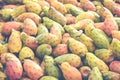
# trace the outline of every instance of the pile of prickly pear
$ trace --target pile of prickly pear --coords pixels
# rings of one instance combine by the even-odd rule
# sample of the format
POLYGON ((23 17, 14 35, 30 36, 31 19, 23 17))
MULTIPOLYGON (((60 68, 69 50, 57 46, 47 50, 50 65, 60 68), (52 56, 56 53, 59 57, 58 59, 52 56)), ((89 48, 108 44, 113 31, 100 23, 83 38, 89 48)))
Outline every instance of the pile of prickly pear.
POLYGON ((120 0, 0 0, 0 80, 120 80, 120 0))

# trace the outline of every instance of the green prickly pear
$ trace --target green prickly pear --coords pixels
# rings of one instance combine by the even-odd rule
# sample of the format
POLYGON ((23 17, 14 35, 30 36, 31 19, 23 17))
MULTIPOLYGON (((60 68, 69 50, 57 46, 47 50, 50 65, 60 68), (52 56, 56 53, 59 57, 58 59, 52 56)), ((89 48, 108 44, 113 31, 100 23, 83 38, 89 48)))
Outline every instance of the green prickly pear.
POLYGON ((72 53, 77 55, 81 57, 84 57, 88 51, 87 47, 81 42, 72 38, 69 38, 68 45, 69 48, 72 53))
POLYGON ((52 49, 51 45, 47 44, 42 44, 38 46, 36 50, 36 55, 40 58, 42 58, 46 55, 50 55, 52 53, 52 49))
POLYGON ((43 77, 38 80, 58 80, 58 79, 52 76, 43 76, 43 77))
POLYGON ((42 24, 39 24, 37 28, 37 35, 44 33, 48 33, 48 29, 46 28, 47 27, 42 24))
POLYGON ((22 48, 19 53, 19 57, 20 61, 24 61, 25 57, 26 58, 34 59, 34 52, 28 47, 22 47, 22 48))
POLYGON ((63 62, 60 66, 61 72, 62 70, 63 75, 66 80, 82 80, 82 77, 80 71, 76 68, 72 66, 67 62, 63 62))
POLYGON ((8 48, 11 53, 17 53, 21 50, 22 46, 22 40, 21 42, 20 32, 13 29, 12 28, 12 32, 9 38, 8 43, 8 48))
POLYGON ((29 35, 35 36, 37 33, 37 26, 33 20, 29 18, 26 18, 24 21, 24 25, 23 32, 27 33, 29 35))
POLYGON ((40 14, 42 10, 40 5, 36 2, 31 1, 27 1, 25 4, 26 9, 28 12, 32 12, 38 14, 40 14))
POLYGON ((100 71, 108 71, 109 69, 107 65, 108 64, 104 64, 106 63, 100 59, 93 54, 94 53, 87 53, 86 56, 86 60, 88 64, 91 68, 96 67, 98 67, 100 71))
MULTIPOLYGON (((48 17, 57 22, 61 24, 61 25, 65 25, 66 24, 66 20, 65 16, 54 8, 52 7, 50 7, 47 12, 48 17)), ((45 13, 46 13, 44 10, 42 11, 45 13)))
POLYGON ((80 13, 85 12, 80 8, 79 8, 76 6, 72 4, 71 4, 67 3, 69 4, 64 4, 66 8, 68 13, 70 13, 74 16, 78 16, 80 13))
POLYGON ((103 71, 101 72, 103 76, 103 79, 105 80, 120 80, 120 74, 115 72, 109 71, 103 71))
POLYGON ((111 50, 105 49, 96 49, 95 51, 95 55, 102 60, 107 63, 108 63, 114 60, 114 56, 111 50))
POLYGON ((72 54, 65 54, 60 56, 59 56, 54 59, 55 63, 60 64, 64 63, 62 62, 67 62, 71 65, 75 67, 79 67, 81 64, 81 59, 78 55, 72 54))
POLYGON ((83 33, 82 33, 78 40, 84 44, 85 44, 86 48, 87 46, 88 51, 93 52, 95 49, 95 45, 92 39, 83 33))
POLYGON ((14 9, 13 8, 13 13, 11 14, 12 18, 14 18, 25 12, 26 12, 26 10, 25 5, 21 5, 23 6, 19 6, 14 9))
POLYGON ((28 47, 34 50, 37 50, 35 49, 39 46, 38 45, 35 40, 35 37, 29 35, 24 32, 21 32, 21 39, 23 43, 23 45, 28 47))
POLYGON ((63 27, 65 28, 65 30, 69 33, 71 37, 75 39, 79 38, 83 31, 78 31, 72 26, 74 25, 67 25, 63 27))
POLYGON ((59 68, 54 64, 54 60, 53 57, 45 55, 47 56, 44 57, 45 65, 45 70, 47 75, 52 76, 58 78, 62 77, 61 76, 61 72, 59 68))
POLYGON ((116 56, 114 57, 120 58, 120 48, 119 44, 120 46, 120 41, 118 39, 114 38, 113 37, 110 48, 112 51, 112 53, 116 56))
POLYGON ((86 27, 85 30, 86 35, 87 35, 94 41, 95 45, 99 48, 104 48, 108 49, 109 47, 109 41, 105 35, 102 33, 105 33, 101 30, 94 27, 94 24, 89 23, 86 27))
POLYGON ((52 46, 56 46, 59 42, 59 40, 57 36, 51 33, 44 33, 39 35, 35 38, 37 39, 35 39, 38 44, 50 44, 52 46))
POLYGON ((93 67, 88 78, 88 80, 103 80, 102 75, 102 74, 99 69, 98 67, 93 67))
POLYGON ((2 19, 6 21, 10 19, 12 12, 13 14, 13 9, 5 8, 0 10, 0 15, 2 15, 2 19))

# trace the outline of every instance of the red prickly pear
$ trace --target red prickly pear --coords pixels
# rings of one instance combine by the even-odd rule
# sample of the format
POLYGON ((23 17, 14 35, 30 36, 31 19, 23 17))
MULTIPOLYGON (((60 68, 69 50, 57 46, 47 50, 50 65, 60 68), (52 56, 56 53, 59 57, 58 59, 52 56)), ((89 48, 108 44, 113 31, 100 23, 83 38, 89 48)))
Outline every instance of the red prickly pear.
POLYGON ((6 67, 5 71, 10 80, 14 80, 19 79, 23 76, 22 75, 23 70, 22 65, 19 59, 17 58, 13 58, 9 59, 6 63, 6 67))
POLYGON ((43 72, 41 68, 38 64, 33 61, 29 59, 25 59, 24 61, 23 68, 24 66, 24 70, 29 77, 34 80, 36 80, 41 77, 43 76, 43 72))
POLYGON ((69 25, 70 24, 74 24, 75 22, 75 17, 70 14, 66 14, 65 16, 67 20, 66 24, 69 25))
POLYGON ((68 41, 70 37, 70 34, 68 33, 64 33, 62 37, 62 42, 63 44, 67 44, 68 41))
POLYGON ((6 35, 10 35, 12 29, 19 30, 20 30, 22 26, 21 25, 19 22, 14 21, 10 21, 5 23, 4 24, 2 27, 2 33, 6 35))
POLYGON ((114 16, 109 15, 105 18, 104 25, 103 30, 104 30, 106 34, 111 35, 113 33, 111 32, 115 30, 118 31, 118 26, 116 22, 113 17, 114 16))
POLYGON ((66 80, 82 80, 82 77, 80 72, 78 71, 80 70, 76 70, 78 69, 72 66, 67 62, 63 62, 60 66, 61 72, 62 70, 63 75, 66 80))
POLYGON ((109 66, 110 70, 114 72, 120 73, 120 66, 119 68, 120 64, 120 61, 112 61, 109 66))

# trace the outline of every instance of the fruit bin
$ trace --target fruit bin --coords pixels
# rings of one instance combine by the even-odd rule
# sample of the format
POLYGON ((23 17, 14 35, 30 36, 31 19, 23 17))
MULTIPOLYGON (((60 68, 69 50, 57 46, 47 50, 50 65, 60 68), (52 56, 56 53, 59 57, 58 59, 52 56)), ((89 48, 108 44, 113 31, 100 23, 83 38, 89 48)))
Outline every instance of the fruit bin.
POLYGON ((0 0, 0 80, 120 80, 120 30, 120 0, 0 0))

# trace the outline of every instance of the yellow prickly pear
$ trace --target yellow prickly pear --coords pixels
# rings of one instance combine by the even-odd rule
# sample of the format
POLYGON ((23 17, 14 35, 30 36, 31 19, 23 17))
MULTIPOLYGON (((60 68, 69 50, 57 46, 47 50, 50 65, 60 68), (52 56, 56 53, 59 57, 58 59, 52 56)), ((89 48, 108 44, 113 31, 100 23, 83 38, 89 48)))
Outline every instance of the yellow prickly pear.
POLYGON ((108 71, 109 69, 107 65, 108 64, 104 64, 106 63, 97 57, 92 53, 87 53, 86 56, 86 60, 88 64, 91 68, 98 67, 100 71, 108 71))
POLYGON ((20 32, 13 29, 12 28, 12 32, 9 38, 8 43, 8 48, 11 53, 17 53, 21 50, 22 46, 22 42, 20 36, 20 32))
POLYGON ((20 50, 19 55, 19 57, 20 61, 24 61, 25 58, 34 59, 34 52, 32 51, 33 50, 28 47, 24 47, 20 50))
POLYGON ((63 75, 66 80, 82 80, 82 78, 81 74, 79 70, 76 70, 78 69, 72 66, 67 62, 63 62, 60 66, 60 68, 62 71, 63 75))
POLYGON ((70 51, 75 54, 81 56, 79 57, 84 57, 88 51, 87 47, 81 42, 72 38, 69 38, 68 44, 69 46, 70 51))

